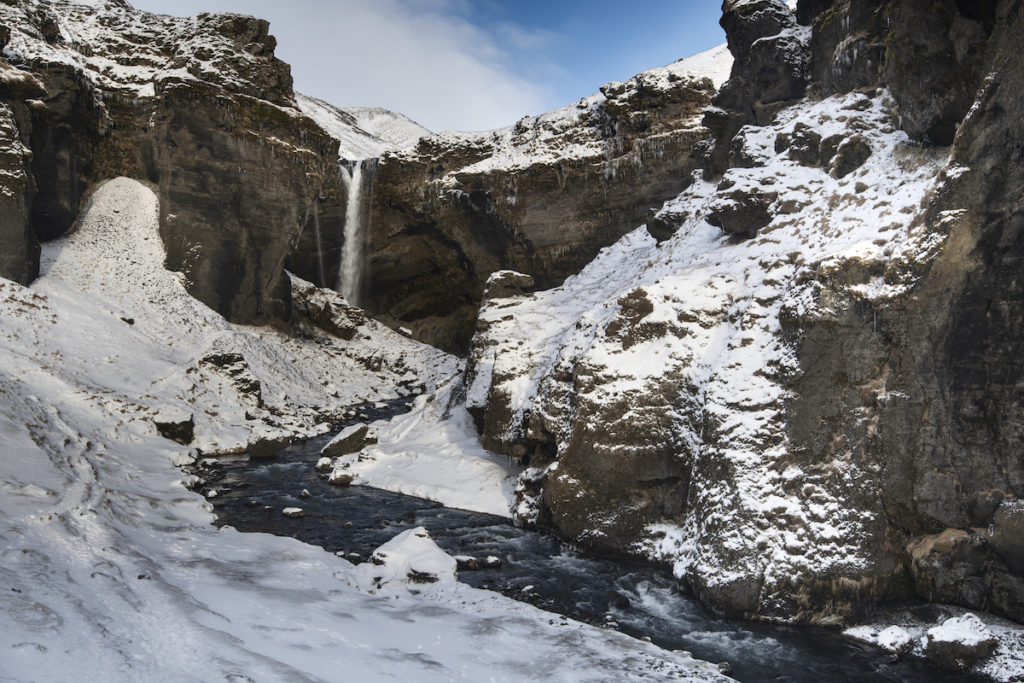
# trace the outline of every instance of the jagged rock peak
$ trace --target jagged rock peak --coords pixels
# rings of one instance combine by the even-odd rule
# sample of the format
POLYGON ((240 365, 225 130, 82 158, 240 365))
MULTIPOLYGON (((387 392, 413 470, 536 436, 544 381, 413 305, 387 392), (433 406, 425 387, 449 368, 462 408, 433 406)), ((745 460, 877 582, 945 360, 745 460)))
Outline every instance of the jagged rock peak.
POLYGON ((201 14, 186 19, 138 11, 120 0, 84 3, 67 0, 37 0, 0 4, 0 22, 12 31, 5 55, 11 62, 34 66, 50 63, 74 66, 104 91, 131 96, 153 96, 153 86, 167 79, 193 79, 221 86, 230 91, 288 106, 295 104, 289 65, 274 57, 276 41, 269 33, 269 23, 264 20, 237 14, 201 14))

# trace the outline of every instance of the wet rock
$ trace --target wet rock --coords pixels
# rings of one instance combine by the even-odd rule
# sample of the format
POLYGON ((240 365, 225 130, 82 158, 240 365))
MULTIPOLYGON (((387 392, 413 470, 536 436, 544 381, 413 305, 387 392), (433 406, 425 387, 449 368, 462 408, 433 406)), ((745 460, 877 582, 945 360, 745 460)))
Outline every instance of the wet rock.
POLYGON ((252 458, 259 459, 273 458, 278 452, 288 446, 294 441, 293 437, 284 435, 271 435, 269 436, 257 436, 250 441, 245 450, 252 458))
POLYGON ((330 472, 333 468, 333 459, 329 457, 320 457, 315 466, 315 471, 322 473, 326 473, 330 472))
POLYGON ((340 469, 335 469, 330 475, 328 480, 331 485, 342 487, 350 486, 356 477, 352 474, 340 469))
POLYGON ((837 148, 836 152, 829 165, 831 175, 836 178, 843 178, 858 169, 870 158, 872 151, 870 145, 862 135, 855 135, 845 139, 837 148))
POLYGON ((377 437, 366 424, 357 424, 344 429, 321 450, 321 456, 331 458, 336 458, 351 453, 358 452, 366 446, 377 443, 377 437))
POLYGON ((494 556, 489 556, 482 558, 461 555, 455 557, 457 564, 457 569, 461 571, 476 571, 486 569, 496 569, 501 567, 501 560, 494 556))
POLYGON ((194 437, 194 422, 193 415, 184 413, 176 414, 169 412, 162 412, 152 418, 159 435, 183 445, 189 445, 194 437))
POLYGON ((960 617, 948 619, 940 626, 929 629, 923 639, 922 645, 925 655, 934 662, 946 668, 962 670, 970 668, 977 662, 991 654, 998 641, 987 626, 976 615, 968 613, 960 617))

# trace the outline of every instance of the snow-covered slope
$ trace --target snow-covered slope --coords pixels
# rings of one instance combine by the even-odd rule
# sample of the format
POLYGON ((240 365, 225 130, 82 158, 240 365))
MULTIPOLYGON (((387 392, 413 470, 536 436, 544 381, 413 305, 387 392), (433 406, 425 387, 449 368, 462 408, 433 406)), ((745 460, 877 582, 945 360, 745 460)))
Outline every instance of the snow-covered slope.
MULTIPOLYGON (((801 371, 787 321, 827 319, 859 301, 876 302, 904 293, 944 238, 912 220, 946 163, 948 150, 918 148, 891 126, 887 97, 850 94, 785 109, 770 126, 744 129, 733 148, 747 163, 729 170, 716 185, 700 179, 661 212, 680 227, 674 237, 659 245, 642 227, 621 240, 561 287, 531 295, 489 301, 482 310, 468 382, 467 405, 482 416, 486 440, 509 452, 519 444, 546 444, 554 458, 523 474, 519 516, 533 522, 541 506, 563 533, 596 547, 616 548, 633 538, 635 551, 674 565, 676 574, 723 600, 763 600, 795 577, 872 573, 874 516, 850 500, 878 487, 877 471, 843 462, 839 479, 831 475, 839 461, 801 465, 789 449, 786 414, 790 379, 801 371), (871 151, 864 164, 841 178, 833 167, 803 164, 778 141, 805 129, 837 144, 854 134, 871 151), (728 235, 705 220, 713 216, 740 216, 761 202, 769 218, 754 238, 728 235), (637 475, 650 490, 633 505, 625 488, 637 475), (823 283, 842 281, 838 295, 823 283), (748 580, 759 586, 751 596, 744 586, 748 580), (680 486, 669 490, 659 500, 658 486, 680 486)), ((885 378, 869 386, 885 401, 885 378)))
POLYGON ((411 147, 422 137, 431 133, 407 117, 381 108, 340 108, 315 98, 297 94, 296 101, 300 110, 312 119, 340 143, 339 157, 348 160, 358 160, 378 157, 386 151, 401 150, 411 147))
POLYGON ((0 279, 0 430, 4 446, 0 488, 0 676, 17 680, 334 680, 357 672, 360 680, 522 679, 525 675, 568 680, 622 680, 677 676, 710 681, 720 677, 714 667, 611 632, 556 620, 536 609, 452 582, 414 596, 400 590, 386 599, 358 592, 354 567, 338 557, 290 539, 214 528, 207 504, 183 486, 174 464, 191 461, 195 452, 159 436, 150 418, 161 412, 190 412, 195 419, 197 447, 228 448, 244 445, 254 432, 297 433, 325 430, 312 424, 321 415, 353 401, 393 396, 408 371, 433 383, 453 370, 450 358, 367 323, 349 343, 310 330, 303 336, 231 325, 185 293, 178 276, 163 270, 154 193, 140 183, 119 178, 96 189, 74 235, 46 246, 43 278, 28 288, 0 279), (209 353, 241 355, 227 370, 215 364, 209 353), (253 398, 252 378, 259 382, 262 401, 253 398))

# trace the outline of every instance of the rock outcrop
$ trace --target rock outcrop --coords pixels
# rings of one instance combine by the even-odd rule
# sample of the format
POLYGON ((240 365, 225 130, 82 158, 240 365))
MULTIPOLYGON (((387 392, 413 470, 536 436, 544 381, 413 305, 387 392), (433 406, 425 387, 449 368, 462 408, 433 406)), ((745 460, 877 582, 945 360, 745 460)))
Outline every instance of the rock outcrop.
POLYGON ((302 229, 302 218, 323 185, 336 180, 337 142, 296 108, 288 66, 274 57, 275 42, 265 21, 243 16, 203 14, 186 20, 138 12, 121 0, 85 5, 61 0, 0 4, 0 22, 9 38, 1 64, 3 80, 0 132, 6 178, 0 222, 4 243, 0 274, 26 283, 38 269, 37 240, 49 240, 68 232, 75 222, 83 196, 98 180, 125 175, 156 184, 161 202, 161 235, 167 248, 167 266, 182 272, 190 292, 219 312, 240 323, 288 318, 289 285, 281 265, 302 229))
POLYGON ((441 134, 423 138, 413 150, 385 154, 379 161, 373 194, 366 308, 372 313, 412 330, 416 337, 444 348, 465 351, 487 278, 493 272, 509 268, 532 276, 540 289, 555 286, 589 262, 600 250, 643 221, 646 213, 683 189, 694 166, 693 147, 709 135, 700 124, 700 114, 715 91, 715 83, 684 61, 639 75, 623 83, 609 83, 596 95, 560 110, 523 119, 510 128, 485 134, 441 134))
POLYGON ((1019 535, 1024 487, 1019 339, 1024 314, 1017 270, 1024 219, 1020 202, 1024 171, 1019 112, 1024 85, 1024 3, 893 3, 850 0, 799 3, 795 16, 781 1, 726 2, 724 23, 737 56, 730 85, 721 90, 707 122, 717 136, 693 184, 654 215, 654 230, 632 232, 558 289, 485 301, 470 355, 466 399, 487 447, 518 457, 528 466, 520 480, 518 515, 593 549, 639 554, 665 562, 706 602, 724 613, 764 619, 829 623, 854 617, 886 599, 943 600, 1024 620, 1024 537, 1019 535), (792 77, 778 93, 759 85, 766 62, 757 50, 771 50, 792 77), (908 45, 889 45, 917 29, 934 36, 935 58, 910 61, 908 45), (950 78, 949 91, 927 98, 943 73, 950 78))

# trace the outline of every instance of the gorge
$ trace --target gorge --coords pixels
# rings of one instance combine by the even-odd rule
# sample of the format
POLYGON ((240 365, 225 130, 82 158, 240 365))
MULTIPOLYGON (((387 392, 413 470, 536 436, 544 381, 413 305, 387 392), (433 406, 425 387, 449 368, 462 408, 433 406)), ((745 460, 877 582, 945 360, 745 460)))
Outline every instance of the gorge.
POLYGON ((1013 0, 724 0, 722 22, 728 45, 600 87, 599 93, 493 132, 432 133, 400 114, 372 108, 342 108, 296 93, 266 21, 228 13, 179 18, 138 12, 126 0, 4 0, 0 5, 0 433, 3 437, 0 671, 17 680, 99 679, 335 679, 345 665, 372 678, 549 677, 589 680, 724 679, 726 672, 689 654, 546 612, 455 581, 455 561, 413 526, 355 563, 304 542, 211 525, 218 500, 242 494, 203 475, 239 458, 260 459, 355 423, 368 425, 356 446, 323 451, 322 476, 489 514, 556 536, 578 551, 656 565, 717 618, 832 629, 936 675, 1010 681, 1024 678, 1024 477, 1019 264, 1024 224, 1024 134, 1018 114, 1024 89, 1024 1, 1013 0), (360 409, 404 396, 412 410, 385 418, 360 409))

